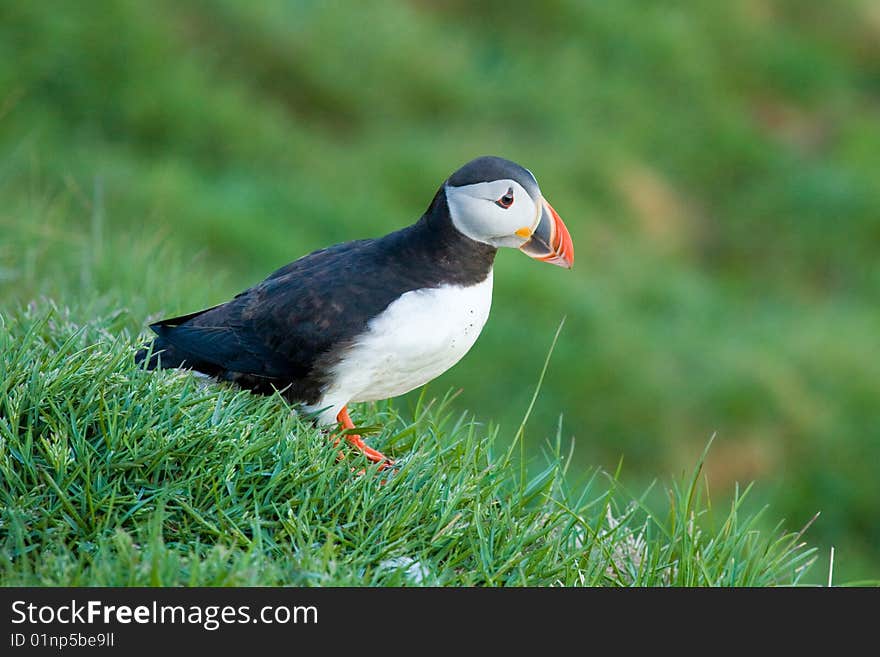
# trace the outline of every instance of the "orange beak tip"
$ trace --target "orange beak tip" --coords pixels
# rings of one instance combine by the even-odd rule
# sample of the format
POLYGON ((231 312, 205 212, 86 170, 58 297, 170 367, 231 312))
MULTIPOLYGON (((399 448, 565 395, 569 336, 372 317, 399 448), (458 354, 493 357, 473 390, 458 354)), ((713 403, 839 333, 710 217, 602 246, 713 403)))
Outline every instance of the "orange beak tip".
POLYGON ((574 254, 573 241, 567 228, 558 213, 547 203, 552 215, 554 223, 555 242, 554 247, 555 254, 554 263, 564 267, 569 270, 573 267, 574 259, 574 254))

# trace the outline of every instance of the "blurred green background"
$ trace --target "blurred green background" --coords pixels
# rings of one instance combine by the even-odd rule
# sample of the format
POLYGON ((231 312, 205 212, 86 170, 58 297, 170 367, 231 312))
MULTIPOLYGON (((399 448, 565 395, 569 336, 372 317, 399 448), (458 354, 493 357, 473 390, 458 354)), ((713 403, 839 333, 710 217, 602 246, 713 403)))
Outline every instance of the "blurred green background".
MULTIPOLYGON (((124 307, 135 333, 151 318, 217 304, 294 258, 329 243, 381 234, 416 220, 445 176, 475 155, 501 154, 530 168, 572 232, 578 258, 573 272, 540 265, 513 251, 498 255, 493 315, 470 356, 429 387, 434 394, 462 387, 457 404, 512 435, 526 407, 559 319, 568 317, 527 434, 536 451, 562 418, 563 436, 576 439, 575 460, 582 470, 598 465, 613 471, 624 458, 623 481, 634 490, 689 470, 711 435, 717 433, 706 471, 714 505, 724 505, 736 483, 757 482, 751 505, 771 504, 771 516, 796 529, 822 511, 806 538, 824 554, 836 547, 835 582, 880 577, 880 5, 875 1, 661 1, 437 2, 84 2, 5 0, 0 10, 0 309, 45 295, 70 308, 73 318, 124 307)), ((822 558, 812 578, 825 579, 822 558)))

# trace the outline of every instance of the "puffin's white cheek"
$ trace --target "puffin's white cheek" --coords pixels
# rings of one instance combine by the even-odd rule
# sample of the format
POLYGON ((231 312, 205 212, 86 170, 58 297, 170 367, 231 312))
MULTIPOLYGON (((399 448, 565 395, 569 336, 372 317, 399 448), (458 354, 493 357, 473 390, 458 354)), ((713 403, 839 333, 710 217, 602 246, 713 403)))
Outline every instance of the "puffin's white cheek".
POLYGON ((534 203, 527 197, 520 198, 520 202, 508 209, 493 207, 492 240, 493 245, 500 247, 520 248, 528 238, 534 228, 536 212, 534 203))
POLYGON ((447 202, 453 224, 458 230, 472 239, 497 246, 512 246, 517 247, 522 243, 506 239, 516 234, 517 229, 534 223, 530 216, 534 206, 527 192, 516 181, 505 179, 457 187, 446 186, 447 202), (506 208, 501 206, 495 201, 503 197, 510 191, 514 199, 513 206, 506 208))

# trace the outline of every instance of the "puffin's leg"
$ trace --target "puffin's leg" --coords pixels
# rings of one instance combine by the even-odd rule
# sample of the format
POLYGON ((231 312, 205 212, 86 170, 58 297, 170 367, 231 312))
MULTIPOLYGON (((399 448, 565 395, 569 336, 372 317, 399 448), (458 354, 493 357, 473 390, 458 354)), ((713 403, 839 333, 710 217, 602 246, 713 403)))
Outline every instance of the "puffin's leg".
MULTIPOLYGON (((372 462, 381 464, 379 468, 381 470, 393 465, 393 461, 378 451, 366 445, 359 434, 348 434, 344 438, 349 442, 372 462)), ((347 430, 355 428, 347 410, 347 406, 343 406, 341 410, 337 416, 337 420, 340 424, 342 429, 347 430)))

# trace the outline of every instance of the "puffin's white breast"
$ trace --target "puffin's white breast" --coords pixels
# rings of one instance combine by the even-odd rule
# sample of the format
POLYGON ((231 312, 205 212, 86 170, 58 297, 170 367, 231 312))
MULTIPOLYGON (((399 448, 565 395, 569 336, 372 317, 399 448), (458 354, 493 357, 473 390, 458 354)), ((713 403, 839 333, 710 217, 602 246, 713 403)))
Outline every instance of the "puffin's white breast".
POLYGON ((332 383, 314 409, 324 408, 321 419, 330 424, 344 403, 379 400, 399 395, 418 387, 437 377, 458 362, 474 344, 488 318, 491 302, 493 275, 491 269, 486 279, 477 285, 465 287, 451 285, 406 292, 369 323, 366 332, 356 340, 330 372, 332 383))

